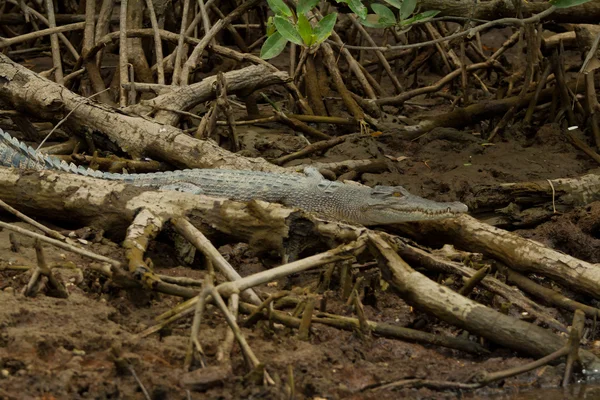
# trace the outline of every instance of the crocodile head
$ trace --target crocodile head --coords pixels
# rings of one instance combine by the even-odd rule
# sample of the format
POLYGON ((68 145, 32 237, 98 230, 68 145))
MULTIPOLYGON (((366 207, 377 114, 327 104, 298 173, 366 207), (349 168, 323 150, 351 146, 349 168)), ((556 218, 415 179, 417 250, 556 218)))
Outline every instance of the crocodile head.
POLYGON ((430 200, 411 194, 401 186, 376 186, 371 190, 371 194, 366 206, 361 210, 362 216, 366 219, 365 225, 371 225, 390 224, 403 222, 433 220, 455 217, 462 213, 466 213, 469 209, 465 204, 458 202, 438 202, 430 200))

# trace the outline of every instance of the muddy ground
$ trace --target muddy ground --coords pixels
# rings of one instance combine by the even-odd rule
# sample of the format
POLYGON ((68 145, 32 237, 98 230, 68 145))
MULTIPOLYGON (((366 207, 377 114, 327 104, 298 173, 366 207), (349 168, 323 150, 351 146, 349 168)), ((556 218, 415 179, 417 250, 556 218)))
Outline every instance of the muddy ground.
MULTIPOLYGON (((314 324, 308 341, 298 340, 296 331, 277 324, 259 323, 243 330, 248 342, 277 384, 265 387, 253 381, 237 345, 232 349, 230 369, 217 363, 216 354, 227 329, 223 317, 210 305, 200 332, 209 369, 184 374, 182 368, 191 325, 190 319, 181 320, 160 333, 140 339, 135 335, 155 323, 153 318, 179 303, 177 298, 120 289, 89 268, 90 261, 65 251, 43 246, 49 263, 73 262, 77 269, 57 269, 71 296, 66 300, 40 295, 30 299, 21 295, 31 273, 17 268, 34 266, 36 258, 32 240, 17 235, 18 249, 13 248, 7 231, 0 231, 0 399, 47 399, 106 398, 145 399, 132 371, 154 399, 230 399, 245 398, 290 399, 288 387, 292 372, 296 399, 448 399, 452 398, 557 399, 566 395, 559 387, 565 364, 544 367, 473 392, 441 391, 423 389, 372 390, 383 383, 418 378, 464 382, 479 371, 501 371, 531 361, 513 352, 489 344, 490 355, 472 355, 454 350, 344 331, 314 324), (186 384, 200 379, 202 375, 216 377, 214 386, 186 393, 186 384)), ((563 135, 560 124, 544 122, 534 127, 511 126, 492 146, 484 146, 480 133, 486 125, 463 130, 437 129, 412 142, 400 140, 392 134, 376 135, 345 142, 308 160, 297 160, 290 164, 339 161, 351 159, 375 159, 387 162, 386 172, 361 174, 360 179, 364 184, 404 185, 410 192, 437 200, 468 200, 475 185, 578 176, 598 167, 583 153, 573 148, 563 135)), ((590 262, 600 262, 600 236, 598 226, 600 207, 599 203, 558 216, 543 224, 518 233, 590 262)), ((417 328, 428 332, 456 336, 466 333, 412 309, 390 290, 379 290, 363 301, 368 319, 417 328)), ((306 142, 280 126, 264 125, 241 129, 244 155, 274 158, 302 148, 306 142)), ((151 245, 149 256, 159 274, 202 279, 206 273, 201 259, 187 266, 179 263, 167 234, 151 245)), ((219 249, 243 277, 277 263, 277 259, 261 259, 245 244, 230 244, 219 249)), ((405 116, 435 114, 450 110, 447 99, 419 97, 407 103, 401 113, 405 116)), ((124 260, 118 241, 92 235, 87 237, 90 250, 124 260)), ((313 272, 261 288, 265 294, 283 288, 315 286, 320 274, 313 272)), ((354 313, 339 296, 339 281, 334 278, 327 296, 327 311, 354 317, 354 313)), ((579 398, 600 398, 600 390, 590 386, 575 386, 566 393, 579 398)), ((318 126, 329 133, 349 133, 337 127, 318 126)), ((572 315, 557 312, 556 317, 568 325, 572 315)), ((430 83, 440 76, 421 77, 420 86, 430 83)), ((59 230, 68 228, 39 218, 43 222, 59 230)), ((1 214, 2 221, 15 221, 9 215, 1 214)), ((586 346, 594 351, 592 334, 586 346)), ((393 132, 394 117, 386 125, 393 132)), ((507 36, 500 35, 495 47, 507 36)), ((376 272, 370 267, 364 274, 376 272)))
MULTIPOLYGON (((165 332, 141 339, 134 335, 153 324, 153 318, 177 304, 178 299, 167 296, 131 293, 113 286, 98 274, 87 269, 90 261, 64 251, 45 246, 48 262, 74 261, 77 270, 61 269, 59 275, 68 283, 69 299, 56 299, 41 294, 34 298, 25 298, 21 293, 31 273, 12 269, 35 264, 35 252, 32 240, 18 236, 19 250, 14 252, 6 230, 0 237, 0 311, 0 398, 13 399, 40 398, 144 398, 130 370, 116 367, 115 355, 128 361, 154 399, 186 399, 182 383, 191 378, 181 371, 190 328, 189 318, 172 326, 165 332)), ((363 398, 367 399, 428 398, 514 398, 513 394, 525 391, 535 398, 551 396, 540 388, 559 386, 563 365, 549 366, 472 393, 438 392, 427 389, 404 389, 393 391, 371 391, 371 387, 386 382, 415 378, 463 381, 481 370, 496 371, 522 364, 528 360, 508 350, 491 347, 492 353, 485 356, 475 356, 448 349, 377 337, 368 337, 315 324, 309 341, 300 341, 294 331, 279 325, 271 327, 262 322, 244 332, 251 346, 278 383, 275 388, 256 385, 243 378, 248 372, 238 347, 234 345, 230 375, 214 387, 201 392, 191 392, 191 398, 286 398, 285 383, 289 381, 288 367, 293 367, 296 398, 363 398)), ((390 172, 378 174, 364 174, 361 179, 368 184, 403 184, 412 192, 434 199, 449 200, 467 197, 471 185, 574 176, 584 173, 594 167, 586 156, 571 148, 556 125, 544 125, 532 136, 510 134, 492 146, 482 146, 482 140, 468 132, 438 130, 415 142, 370 138, 345 143, 326 152, 317 160, 326 162, 347 159, 381 158, 388 160, 390 172)), ((379 291, 364 305, 368 319, 406 326, 417 324, 427 332, 460 335, 461 331, 414 311, 391 291, 379 291)), ((570 252, 591 262, 600 262, 600 252, 589 247, 597 244, 600 239, 587 236, 588 242, 574 243, 556 238, 565 234, 563 227, 574 225, 574 215, 589 214, 589 210, 577 210, 524 233, 550 244, 570 243, 570 252)), ((205 272, 199 260, 191 266, 180 266, 167 237, 152 245, 150 256, 160 274, 202 278, 205 272)), ((215 355, 225 331, 224 319, 209 306, 208 319, 202 326, 202 339, 209 366, 219 372, 215 355)), ((265 264, 244 245, 222 247, 221 251, 243 276, 263 269, 265 264)), ((302 145, 295 136, 274 136, 263 128, 251 128, 245 134, 245 143, 253 142, 257 148, 276 141, 269 151, 274 153, 302 145)), ((328 296, 327 311, 353 316, 352 311, 341 302, 335 279, 328 296)), ((124 254, 117 244, 96 239, 89 247, 96 252, 122 258, 124 254)), ((305 286, 316 283, 319 274, 312 273, 295 279, 292 285, 305 286)), ((281 281, 278 288, 291 282, 281 281)))

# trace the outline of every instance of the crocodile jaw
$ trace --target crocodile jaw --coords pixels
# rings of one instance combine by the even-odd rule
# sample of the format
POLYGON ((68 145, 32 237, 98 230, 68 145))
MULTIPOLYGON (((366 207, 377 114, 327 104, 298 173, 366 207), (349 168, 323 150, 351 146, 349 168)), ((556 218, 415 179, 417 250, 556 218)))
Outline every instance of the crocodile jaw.
POLYGON ((465 204, 458 202, 437 202, 429 200, 413 195, 409 195, 395 201, 386 201, 382 204, 372 204, 368 208, 363 210, 365 220, 364 225, 380 225, 416 221, 421 221, 436 220, 456 217, 463 213, 468 212, 468 208, 465 204))

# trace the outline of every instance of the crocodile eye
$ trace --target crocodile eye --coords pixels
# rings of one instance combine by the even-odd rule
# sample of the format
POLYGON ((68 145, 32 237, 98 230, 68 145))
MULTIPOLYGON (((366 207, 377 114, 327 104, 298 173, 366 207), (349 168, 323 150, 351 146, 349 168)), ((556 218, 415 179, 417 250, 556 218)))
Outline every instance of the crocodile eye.
POLYGON ((404 194, 400 192, 393 192, 392 195, 394 197, 401 198, 399 197, 404 197, 404 194))

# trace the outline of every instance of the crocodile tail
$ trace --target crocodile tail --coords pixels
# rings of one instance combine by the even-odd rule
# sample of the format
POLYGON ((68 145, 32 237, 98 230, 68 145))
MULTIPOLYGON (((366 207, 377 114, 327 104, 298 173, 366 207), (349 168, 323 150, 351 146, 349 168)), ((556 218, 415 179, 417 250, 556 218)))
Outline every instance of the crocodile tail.
POLYGON ((47 170, 56 170, 87 176, 102 178, 104 174, 102 172, 79 166, 79 167, 72 163, 69 164, 62 160, 44 154, 21 142, 0 129, 0 165, 11 167, 26 169, 47 170))

